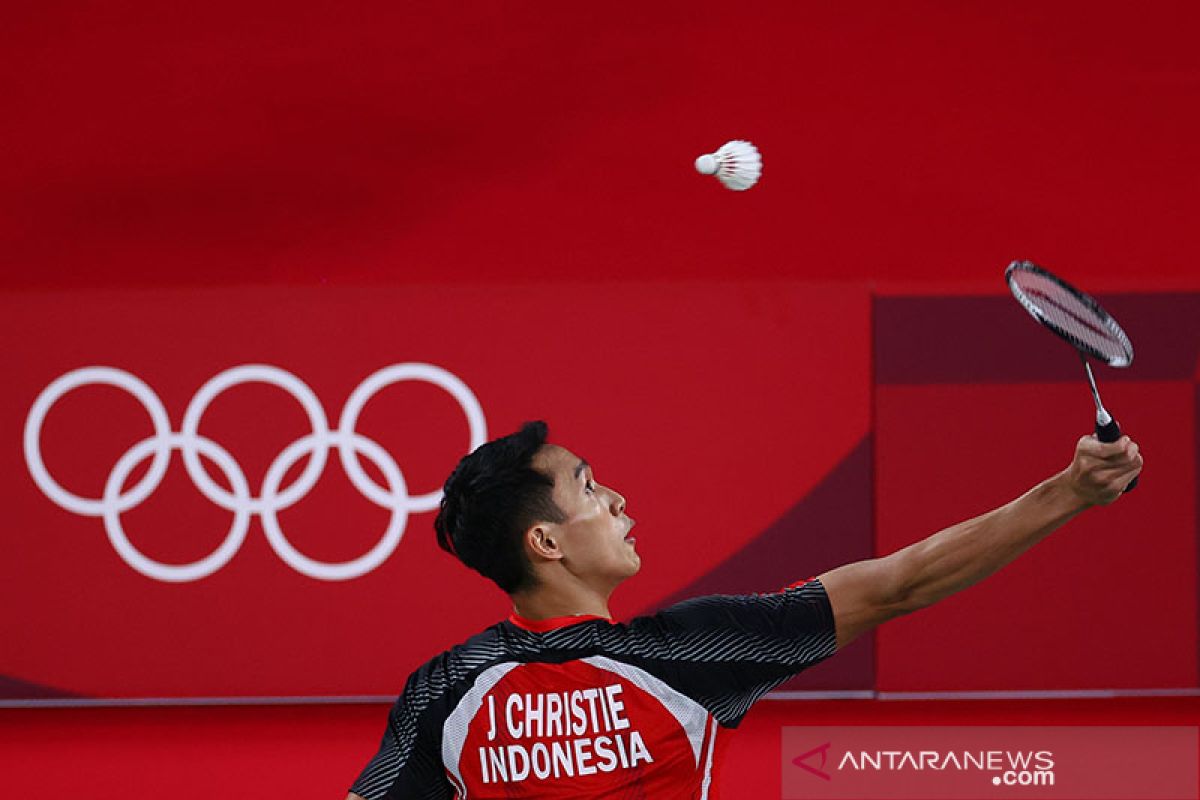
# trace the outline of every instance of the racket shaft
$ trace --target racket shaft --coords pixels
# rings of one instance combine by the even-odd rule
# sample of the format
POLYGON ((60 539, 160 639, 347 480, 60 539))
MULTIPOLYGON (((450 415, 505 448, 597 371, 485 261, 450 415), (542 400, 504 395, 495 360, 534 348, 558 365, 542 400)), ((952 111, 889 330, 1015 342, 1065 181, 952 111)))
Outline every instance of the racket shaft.
MULTIPOLYGON (((1080 356, 1084 366, 1086 374, 1097 411, 1097 426, 1107 425, 1111 420, 1111 418, 1103 407, 1089 362, 1084 354, 1080 351, 1080 356)), ((1117 432, 1111 441, 1115 441, 1120 435, 1119 428, 1116 428, 1117 432)))

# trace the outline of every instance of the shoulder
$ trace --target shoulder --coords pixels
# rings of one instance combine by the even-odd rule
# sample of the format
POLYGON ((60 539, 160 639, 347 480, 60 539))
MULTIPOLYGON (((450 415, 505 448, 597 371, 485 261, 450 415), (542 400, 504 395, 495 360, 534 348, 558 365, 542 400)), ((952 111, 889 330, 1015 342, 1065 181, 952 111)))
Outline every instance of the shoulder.
POLYGON ((415 690, 447 690, 457 683, 470 680, 475 674, 493 664, 505 659, 508 654, 508 639, 502 623, 497 623, 429 659, 410 674, 404 688, 405 694, 415 690))
POLYGON ((832 620, 832 609, 825 587, 819 579, 812 578, 791 584, 775 592, 751 594, 723 595, 709 595, 691 598, 667 607, 652 615, 637 618, 629 624, 642 629, 713 628, 736 627, 743 625, 748 617, 805 614, 813 616, 815 621, 825 618, 832 620))
POLYGON ((432 657, 410 673, 392 707, 390 716, 393 726, 402 728, 418 720, 424 720, 432 724, 445 715, 470 687, 480 672, 507 659, 504 631, 501 624, 496 624, 432 657))

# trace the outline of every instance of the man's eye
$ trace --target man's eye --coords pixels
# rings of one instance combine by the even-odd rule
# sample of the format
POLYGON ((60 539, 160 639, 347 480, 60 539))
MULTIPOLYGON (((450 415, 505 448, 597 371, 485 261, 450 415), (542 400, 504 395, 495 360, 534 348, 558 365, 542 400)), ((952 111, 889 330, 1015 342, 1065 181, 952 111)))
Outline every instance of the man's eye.
POLYGON ((587 481, 585 485, 585 491, 588 493, 594 493, 596 488, 596 484, 592 481, 587 481))

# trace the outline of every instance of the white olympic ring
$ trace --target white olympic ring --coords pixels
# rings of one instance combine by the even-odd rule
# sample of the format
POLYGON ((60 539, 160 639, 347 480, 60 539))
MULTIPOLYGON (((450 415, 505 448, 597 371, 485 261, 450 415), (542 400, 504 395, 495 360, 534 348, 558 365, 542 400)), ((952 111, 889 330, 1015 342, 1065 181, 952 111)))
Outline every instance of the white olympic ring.
POLYGON ((446 370, 426 363, 403 363, 384 367, 366 378, 348 397, 336 430, 330 430, 323 406, 310 388, 296 376, 280 368, 263 364, 240 365, 223 371, 205 383, 188 404, 179 433, 172 431, 165 407, 153 390, 136 376, 116 368, 95 366, 76 369, 57 378, 38 395, 27 417, 24 432, 24 454, 33 481, 51 501, 76 515, 102 517, 108 538, 118 555, 137 572, 163 582, 193 582, 213 574, 233 558, 246 538, 251 517, 258 514, 268 543, 282 560, 302 575, 329 581, 354 579, 375 569, 391 555, 402 538, 410 514, 436 509, 443 493, 439 490, 411 497, 401 470, 386 448, 354 430, 360 414, 373 395, 393 383, 410 380, 432 383, 457 400, 469 426, 469 452, 486 442, 486 422, 479 402, 467 384, 446 370), (123 389, 141 403, 149 415, 155 434, 133 445, 112 466, 101 498, 82 497, 67 490, 50 475, 42 457, 40 436, 47 414, 60 397, 75 389, 97 383, 123 389), (208 500, 235 515, 224 541, 210 554, 189 564, 168 564, 151 559, 130 543, 119 516, 140 504, 158 488, 167 470, 172 449, 181 451, 185 468, 194 485, 208 500), (287 538, 278 523, 278 513, 303 499, 321 476, 331 447, 336 447, 345 473, 357 490, 373 503, 393 512, 383 536, 367 553, 344 562, 323 562, 301 553, 287 538), (288 393, 302 406, 312 430, 283 449, 268 467, 258 498, 252 495, 244 472, 228 450, 198 432, 205 409, 220 393, 241 383, 270 383, 288 393), (229 491, 214 481, 201 462, 201 456, 211 460, 229 481, 229 491), (375 482, 360 465, 360 454, 373 462, 385 478, 386 488, 375 482), (280 490, 286 471, 307 455, 308 463, 292 484, 280 490), (146 474, 126 492, 122 488, 136 466, 153 457, 146 474))

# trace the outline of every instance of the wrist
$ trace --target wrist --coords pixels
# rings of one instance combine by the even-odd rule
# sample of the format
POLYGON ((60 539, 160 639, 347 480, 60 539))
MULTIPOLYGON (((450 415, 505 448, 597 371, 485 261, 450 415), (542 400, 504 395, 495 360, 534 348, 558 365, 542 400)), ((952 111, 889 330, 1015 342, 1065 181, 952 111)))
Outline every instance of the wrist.
POLYGON ((1086 492, 1072 473, 1072 469, 1068 468, 1040 484, 1035 490, 1044 501, 1053 505, 1072 515, 1081 512, 1098 504, 1096 499, 1086 492))

